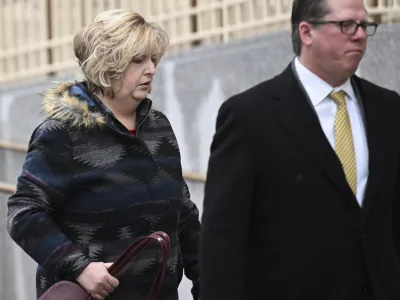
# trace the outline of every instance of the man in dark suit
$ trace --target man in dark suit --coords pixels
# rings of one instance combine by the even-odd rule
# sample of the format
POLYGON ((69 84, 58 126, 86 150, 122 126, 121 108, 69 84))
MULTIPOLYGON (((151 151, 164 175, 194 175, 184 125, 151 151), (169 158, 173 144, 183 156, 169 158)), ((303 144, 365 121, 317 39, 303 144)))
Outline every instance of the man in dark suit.
POLYGON ((234 300, 261 299, 284 300, 400 300, 400 263, 395 247, 392 215, 398 200, 400 145, 400 98, 398 94, 373 84, 354 75, 366 48, 367 38, 375 34, 377 25, 369 22, 362 0, 293 0, 292 21, 293 46, 296 56, 292 63, 279 75, 228 99, 221 107, 218 114, 215 135, 212 144, 205 192, 201 241, 201 300, 234 300))

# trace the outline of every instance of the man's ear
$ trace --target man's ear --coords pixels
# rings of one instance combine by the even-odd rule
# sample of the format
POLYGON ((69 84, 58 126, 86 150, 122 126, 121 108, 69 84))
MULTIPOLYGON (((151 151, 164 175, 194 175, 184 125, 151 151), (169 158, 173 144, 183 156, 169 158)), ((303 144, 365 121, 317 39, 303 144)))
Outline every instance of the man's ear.
POLYGON ((312 44, 313 38, 312 25, 309 23, 304 21, 299 24, 299 35, 301 40, 304 45, 308 46, 312 44))

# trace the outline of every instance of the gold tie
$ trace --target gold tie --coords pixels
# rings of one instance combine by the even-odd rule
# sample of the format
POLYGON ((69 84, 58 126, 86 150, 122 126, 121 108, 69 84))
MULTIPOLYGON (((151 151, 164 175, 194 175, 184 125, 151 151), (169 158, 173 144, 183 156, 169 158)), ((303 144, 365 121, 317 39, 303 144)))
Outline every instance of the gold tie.
POLYGON ((357 180, 356 163, 353 139, 350 121, 347 110, 346 102, 345 97, 345 92, 341 90, 337 92, 329 94, 329 97, 335 101, 337 105, 337 109, 335 117, 335 135, 336 153, 342 164, 343 169, 346 176, 347 181, 353 192, 356 196, 357 184, 357 180))

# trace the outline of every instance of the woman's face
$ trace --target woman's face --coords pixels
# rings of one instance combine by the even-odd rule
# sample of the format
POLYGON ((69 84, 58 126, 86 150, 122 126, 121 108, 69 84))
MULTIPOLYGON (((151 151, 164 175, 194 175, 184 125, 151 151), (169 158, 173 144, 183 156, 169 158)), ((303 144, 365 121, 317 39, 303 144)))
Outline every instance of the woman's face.
POLYGON ((114 96, 119 99, 127 99, 140 102, 147 97, 152 81, 153 77, 156 73, 156 68, 155 59, 149 56, 146 56, 141 58, 133 60, 129 65, 122 78, 113 84, 114 96))

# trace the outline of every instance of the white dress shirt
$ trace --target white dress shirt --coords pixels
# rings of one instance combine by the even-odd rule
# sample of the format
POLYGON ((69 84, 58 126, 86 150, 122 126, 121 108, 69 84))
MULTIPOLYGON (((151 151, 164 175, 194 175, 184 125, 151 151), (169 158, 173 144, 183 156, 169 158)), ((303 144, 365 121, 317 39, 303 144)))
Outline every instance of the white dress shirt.
POLYGON ((307 93, 316 112, 323 130, 327 138, 333 149, 335 149, 335 134, 334 127, 335 115, 337 107, 336 103, 327 96, 332 92, 343 90, 346 94, 346 103, 352 130, 356 161, 357 177, 357 193, 356 198, 361 207, 363 201, 369 172, 368 167, 369 155, 362 110, 359 101, 356 97, 349 78, 342 86, 334 88, 309 70, 296 57, 294 63, 299 79, 307 93))

